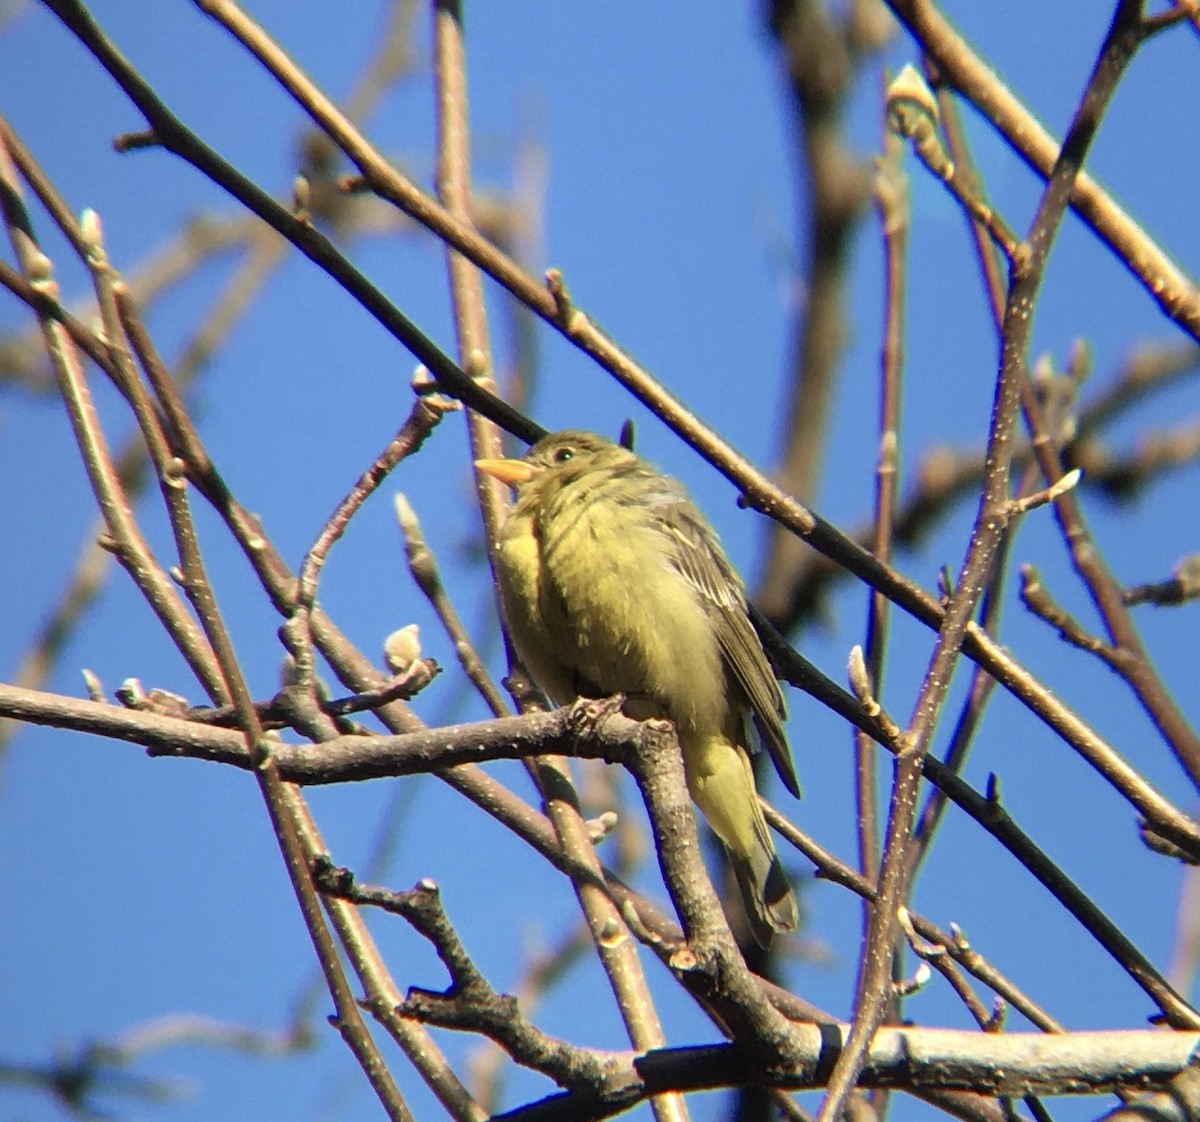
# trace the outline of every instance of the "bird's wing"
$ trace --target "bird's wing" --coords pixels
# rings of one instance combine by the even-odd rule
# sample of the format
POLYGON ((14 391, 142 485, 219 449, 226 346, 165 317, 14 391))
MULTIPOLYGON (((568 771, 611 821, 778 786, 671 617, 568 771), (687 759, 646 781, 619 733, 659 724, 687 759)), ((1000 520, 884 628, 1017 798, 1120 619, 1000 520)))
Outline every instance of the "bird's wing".
POLYGON ((663 498, 667 500, 656 504, 656 512, 672 541, 671 562, 712 608, 719 648, 730 671, 750 704, 756 729, 768 749, 784 785, 798 798, 801 791, 782 724, 786 714, 782 693, 749 619, 740 580, 727 561, 713 535, 685 497, 663 498))

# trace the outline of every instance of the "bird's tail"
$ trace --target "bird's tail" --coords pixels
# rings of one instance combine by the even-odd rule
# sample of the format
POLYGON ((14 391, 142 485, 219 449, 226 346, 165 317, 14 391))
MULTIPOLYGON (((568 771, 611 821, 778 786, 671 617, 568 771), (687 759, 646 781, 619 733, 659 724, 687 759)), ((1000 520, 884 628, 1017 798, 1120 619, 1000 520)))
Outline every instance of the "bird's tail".
POLYGON ((775 933, 795 930, 798 925, 798 911, 796 899, 772 845, 747 859, 727 850, 752 933, 759 946, 768 947, 775 933))
POLYGON ((729 854, 753 935, 760 945, 768 947, 774 933, 794 930, 798 925, 798 906, 776 852, 757 795, 749 758, 744 749, 722 737, 684 746, 690 793, 729 854))

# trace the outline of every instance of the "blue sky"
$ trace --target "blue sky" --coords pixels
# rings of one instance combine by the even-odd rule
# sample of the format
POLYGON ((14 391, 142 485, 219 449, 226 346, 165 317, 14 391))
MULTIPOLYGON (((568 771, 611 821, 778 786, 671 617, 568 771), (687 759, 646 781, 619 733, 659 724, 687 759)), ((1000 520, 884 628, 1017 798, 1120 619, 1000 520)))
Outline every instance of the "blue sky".
MULTIPOLYGON (((768 468, 773 462, 795 284, 790 267, 798 187, 778 58, 751 5, 553 5, 515 1, 468 6, 469 72, 477 185, 510 191, 515 151, 532 139, 545 159, 541 242, 534 268, 562 268, 576 302, 721 435, 768 468)), ((11 904, 0 932, 0 983, 9 1013, 0 1025, 0 1060, 35 1061, 87 1034, 110 1038, 145 1020, 184 1010, 268 1029, 280 1026, 314 966, 257 793, 246 776, 60 732, 27 729, 0 774, 0 890, 11 904)), ((293 253, 216 355, 193 400, 213 459, 292 564, 297 564, 331 509, 408 414, 413 359, 314 268, 293 253)), ((196 172, 161 151, 114 155, 110 137, 142 124, 120 93, 49 13, 31 3, 0 31, 0 108, 75 208, 98 210, 113 262, 131 276, 186 217, 231 208, 196 172)), ((390 885, 434 877, 470 948, 498 986, 515 985, 523 952, 555 939, 574 906, 566 885, 527 860, 520 846, 432 778, 316 792, 311 799, 338 862, 360 867, 394 798, 405 802, 390 885)), ((462 420, 453 417, 366 507, 331 557, 320 593, 325 608, 367 653, 395 627, 414 621, 445 672, 416 706, 429 723, 483 717, 477 701, 462 705, 452 650, 408 580, 390 503, 396 489, 411 497, 462 614, 500 674, 491 608, 481 581, 462 420)), ((966 772, 977 787, 997 772, 1011 813, 1160 966, 1171 948, 1180 871, 1140 847, 1130 809, 1048 731, 999 691, 966 772)), ((938 924, 961 923, 975 945, 1071 1027, 1140 1027, 1151 1006, 997 844, 951 813, 914 898, 938 924)), ((945 194, 909 159, 913 214, 902 458, 909 476, 930 446, 978 447, 986 430, 997 348, 961 218, 945 194)), ((127 5, 106 0, 91 10, 181 119, 270 191, 288 191, 302 115, 240 48, 191 4, 127 5)), ((60 406, 9 395, 0 414, 0 520, 18 531, 0 558, 0 672, 9 675, 71 569, 95 515, 60 406)), ((1193 197, 1199 159, 1197 36, 1182 29, 1149 44, 1131 69, 1093 150, 1091 170, 1193 276, 1200 258, 1193 197)), ((332 1030, 300 1059, 268 1061, 192 1049, 150 1054, 138 1072, 187 1082, 187 1096, 169 1106, 105 1101, 117 1115, 142 1119, 376 1117, 377 1109, 332 1030)), ((1090 342, 1098 391, 1137 345, 1183 339, 1108 251, 1071 218, 1055 249, 1034 326, 1033 351, 1063 361, 1077 338, 1090 342)), ((627 415, 638 420, 640 451, 688 483, 743 572, 755 573, 764 529, 725 484, 586 358, 540 327, 541 370, 531 413, 546 427, 586 426, 613 433, 627 415)), ((1062 135, 1108 22, 1109 8, 1094 4, 946 5, 948 14, 1052 133, 1062 135)), ((866 218, 852 248, 849 336, 817 509, 848 529, 871 509, 882 296, 878 221, 866 218)), ((1001 639, 1185 810, 1195 798, 1126 690, 1093 660, 1053 642, 1009 592, 1001 639)), ((129 677, 201 698, 129 583, 119 574, 72 639, 47 688, 80 695, 85 666, 111 690, 129 677)), ((1130 509, 1089 494, 1086 513, 1120 580, 1158 579, 1195 546, 1195 469, 1169 474, 1130 509)), ((792 696, 789 731, 807 797, 784 808, 826 845, 853 859, 851 736, 807 697, 792 696)), ((334 97, 345 95, 380 31, 381 6, 269 3, 249 9, 334 97)), ((443 256, 430 238, 366 239, 350 249, 356 263, 441 346, 453 349, 443 256)), ((788 968, 796 991, 839 1016, 847 1015, 858 946, 858 906, 837 888, 805 884, 806 934, 823 952, 788 968)), ((275 619, 214 519, 200 518, 214 584, 257 695, 275 691, 280 654, 275 619)), ((420 184, 432 183, 432 111, 427 12, 417 12, 417 69, 368 122, 369 136, 420 184)), ((619 1047, 620 1032, 594 968, 577 967, 537 1014, 542 1028, 579 1041, 619 1047)), ((968 109, 966 123, 993 200, 1018 232, 1029 226, 1039 182, 968 109)), ((1198 656, 1193 609, 1139 611, 1145 641, 1186 706, 1198 656)), ((233 267, 212 262, 149 312, 162 353, 174 359, 233 267)), ((865 591, 846 586, 821 624, 798 637, 805 653, 838 682, 864 626, 865 591)), ((881 144, 880 70, 916 59, 902 32, 860 76, 847 110, 847 143, 866 160, 881 144)), ((1038 565, 1060 602, 1094 622, 1047 511, 1025 520, 1013 556, 1038 565)), ((897 617, 884 701, 907 720, 933 638, 897 617)), ((960 508, 901 567, 928 588, 963 556, 972 510, 960 508)), ((1195 380, 1142 405, 1112 432, 1115 447, 1196 416, 1195 380)), ((401 986, 444 981, 432 954, 397 921, 374 923, 401 986)), ((712 1039, 712 1031, 650 967, 675 1044, 712 1039)), ((936 980, 905 1007, 919 1023, 965 1026, 962 1008, 936 980)), ((67 295, 83 297, 87 280, 37 216, 67 295)), ((8 1092, 8 1111, 37 1122, 60 1114, 44 1097, 8 1092)), ((114 444, 130 429, 124 409, 100 387, 99 404, 114 444)), ((170 543, 162 514, 148 502, 144 524, 158 549, 170 543)), ((406 1071, 400 1080, 420 1117, 436 1109, 406 1071)), ((538 1079, 514 1077, 508 1106, 540 1093, 538 1079)), ((0 330, 27 323, 15 301, 0 299, 0 330)), ((695 1116, 717 1116, 721 1101, 710 1096, 695 1116)), ((515 767, 495 770, 528 795, 515 767)), ((1055 1117, 1099 1114, 1086 1102, 1055 1117)), ((924 1113, 901 1099, 897 1118, 924 1113)), ((452 1058, 473 1045, 449 1037, 452 1058)), ((492 327, 504 357, 503 316, 492 327)))

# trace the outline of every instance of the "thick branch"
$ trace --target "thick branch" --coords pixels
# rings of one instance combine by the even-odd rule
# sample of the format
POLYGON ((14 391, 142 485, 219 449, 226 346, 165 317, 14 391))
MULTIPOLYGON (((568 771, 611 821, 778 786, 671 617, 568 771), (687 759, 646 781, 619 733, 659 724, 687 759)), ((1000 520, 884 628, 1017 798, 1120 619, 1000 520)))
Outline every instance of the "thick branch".
MULTIPOLYGON (((897 1088, 926 1093, 965 1090, 1008 1096, 1095 1093, 1134 1088, 1171 1079, 1188 1069, 1200 1040, 1197 1034, 1145 1030, 1054 1035, 975 1033, 884 1026, 875 1033, 861 1076, 860 1086, 897 1088)), ((595 1122, 629 1108, 640 1098, 669 1089, 691 1091, 735 1085, 747 1076, 734 1045, 720 1045, 651 1053, 632 1060, 640 1086, 623 1085, 621 1097, 557 1095, 497 1117, 494 1122, 595 1122)), ((799 1026, 795 1027, 797 1066, 769 1085, 795 1090, 821 1087, 844 1041, 847 1025, 799 1026)))

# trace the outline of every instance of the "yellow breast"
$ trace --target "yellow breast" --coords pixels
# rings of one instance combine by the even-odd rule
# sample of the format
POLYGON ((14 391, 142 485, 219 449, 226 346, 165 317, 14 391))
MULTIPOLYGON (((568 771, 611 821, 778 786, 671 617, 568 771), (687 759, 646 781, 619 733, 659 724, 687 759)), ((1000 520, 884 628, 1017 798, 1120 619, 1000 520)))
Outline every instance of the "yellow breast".
POLYGON ((497 557, 511 636, 530 673, 556 702, 567 703, 583 692, 639 694, 646 704, 642 715, 665 714, 686 730, 717 731, 728 711, 725 670, 710 621, 698 593, 669 562, 665 539, 643 510, 593 501, 539 522, 533 513, 517 508, 506 525, 497 557))

